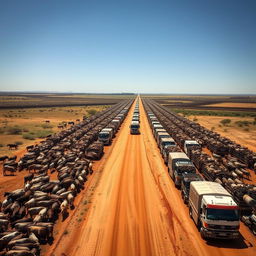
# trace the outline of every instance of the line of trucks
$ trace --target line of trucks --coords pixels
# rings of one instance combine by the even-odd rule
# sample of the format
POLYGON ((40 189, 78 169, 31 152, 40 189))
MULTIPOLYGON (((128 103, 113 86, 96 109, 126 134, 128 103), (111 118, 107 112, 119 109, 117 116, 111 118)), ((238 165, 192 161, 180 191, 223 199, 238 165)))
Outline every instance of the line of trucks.
POLYGON ((130 108, 130 106, 128 106, 123 109, 115 116, 113 120, 111 120, 109 124, 100 131, 98 135, 98 141, 102 142, 105 145, 111 145, 112 141, 115 136, 115 135, 125 118, 130 108))
POLYGON ((135 106, 134 112, 133 113, 132 120, 130 126, 130 134, 140 134, 140 117, 139 106, 139 102, 137 99, 135 106))
POLYGON ((236 204, 231 195, 220 183, 205 181, 201 175, 197 173, 196 167, 194 165, 187 155, 192 147, 200 147, 199 143, 194 140, 185 140, 183 150, 178 146, 170 135, 164 128, 155 115, 146 107, 147 116, 154 136, 165 163, 168 167, 169 174, 177 188, 181 189, 181 193, 184 203, 188 205, 190 217, 192 218, 201 234, 202 238, 207 239, 211 238, 226 239, 236 239, 239 235, 240 218, 238 205, 236 204))

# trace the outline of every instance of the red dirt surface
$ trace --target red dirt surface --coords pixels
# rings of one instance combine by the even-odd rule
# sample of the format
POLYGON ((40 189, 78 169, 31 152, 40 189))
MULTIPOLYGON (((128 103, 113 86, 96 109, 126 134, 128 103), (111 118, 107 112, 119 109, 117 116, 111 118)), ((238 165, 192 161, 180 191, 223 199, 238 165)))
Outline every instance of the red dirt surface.
POLYGON ((61 255, 76 256, 85 255, 105 256, 162 255, 222 255, 256 255, 256 239, 242 223, 240 229, 241 235, 238 241, 213 241, 207 242, 202 239, 194 223, 189 217, 188 210, 181 199, 180 191, 176 189, 169 176, 151 132, 145 113, 140 103, 141 113, 141 135, 130 135, 129 128, 132 114, 132 110, 123 125, 116 141, 108 157, 100 161, 103 165, 102 174, 91 198, 91 202, 87 216, 76 226, 70 225, 68 234, 62 236, 56 248, 47 255, 61 255))
MULTIPOLYGON (((63 223, 60 218, 54 227, 55 239, 52 245, 43 246, 41 255, 68 256, 92 255, 99 256, 155 256, 159 255, 210 256, 219 256, 256 255, 256 239, 242 223, 240 229, 241 237, 236 241, 203 241, 193 221, 189 218, 188 209, 184 204, 181 198, 180 191, 176 189, 168 173, 150 129, 144 110, 140 103, 141 115, 141 135, 130 135, 129 130, 133 107, 121 128, 112 146, 105 148, 106 153, 100 161, 94 163, 94 173, 86 183, 86 187, 75 200, 75 210, 69 212, 69 216, 63 223)), ((16 178, 11 176, 7 185, 5 181, 0 180, 0 187, 4 184, 9 188, 8 183, 15 179, 17 184, 7 191, 22 187, 23 181, 21 171, 16 178)), ((0 189, 1 195, 6 190, 0 189)))

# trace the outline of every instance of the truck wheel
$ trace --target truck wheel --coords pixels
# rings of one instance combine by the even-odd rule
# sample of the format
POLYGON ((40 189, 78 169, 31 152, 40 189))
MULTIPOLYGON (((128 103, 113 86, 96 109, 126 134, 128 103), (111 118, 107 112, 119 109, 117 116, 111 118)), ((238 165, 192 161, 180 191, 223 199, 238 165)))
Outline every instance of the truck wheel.
POLYGON ((202 225, 201 221, 198 221, 197 227, 199 231, 201 234, 202 236, 201 229, 202 225))
MULTIPOLYGON (((199 231, 200 231, 201 238, 205 240, 206 238, 205 235, 203 234, 203 232, 202 232, 202 228, 200 227, 200 230, 199 231)), ((201 226, 201 225, 200 225, 201 226)))
POLYGON ((189 209, 189 215, 191 219, 193 219, 192 216, 192 210, 190 206, 189 209))

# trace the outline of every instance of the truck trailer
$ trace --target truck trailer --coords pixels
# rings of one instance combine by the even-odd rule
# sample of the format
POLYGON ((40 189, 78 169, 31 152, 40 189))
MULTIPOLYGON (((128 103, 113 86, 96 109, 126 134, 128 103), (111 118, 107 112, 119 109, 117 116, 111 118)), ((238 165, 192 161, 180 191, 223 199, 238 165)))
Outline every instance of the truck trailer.
POLYGON ((176 187, 180 187, 181 183, 182 175, 185 173, 196 173, 196 168, 184 152, 170 152, 168 158, 168 170, 170 175, 174 182, 176 187))

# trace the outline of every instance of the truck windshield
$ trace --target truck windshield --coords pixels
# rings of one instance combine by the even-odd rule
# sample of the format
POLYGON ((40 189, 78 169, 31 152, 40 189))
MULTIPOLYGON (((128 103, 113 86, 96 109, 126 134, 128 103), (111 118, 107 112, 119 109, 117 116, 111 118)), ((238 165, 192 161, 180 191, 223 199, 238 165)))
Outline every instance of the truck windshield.
POLYGON ((207 211, 207 219, 214 220, 221 220, 234 221, 238 221, 239 219, 239 215, 238 210, 226 209, 218 209, 208 208, 207 211))
POLYGON ((175 146, 175 142, 163 142, 163 146, 166 147, 171 146, 175 146))
POLYGON ((134 129, 138 129, 139 127, 139 125, 131 125, 131 128, 134 129))
POLYGON ((99 138, 104 139, 109 137, 109 134, 107 133, 99 133, 99 138))

